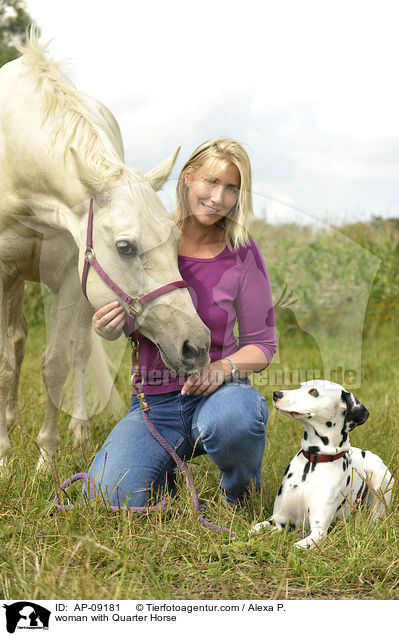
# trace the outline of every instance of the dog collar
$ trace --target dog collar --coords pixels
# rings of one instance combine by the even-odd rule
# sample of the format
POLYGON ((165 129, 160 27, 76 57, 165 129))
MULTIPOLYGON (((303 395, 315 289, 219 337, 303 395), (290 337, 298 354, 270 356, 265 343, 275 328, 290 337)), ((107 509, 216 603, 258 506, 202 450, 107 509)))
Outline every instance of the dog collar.
POLYGON ((345 455, 348 451, 343 451, 335 455, 312 454, 302 449, 302 453, 307 459, 313 463, 326 462, 331 462, 339 459, 345 455))

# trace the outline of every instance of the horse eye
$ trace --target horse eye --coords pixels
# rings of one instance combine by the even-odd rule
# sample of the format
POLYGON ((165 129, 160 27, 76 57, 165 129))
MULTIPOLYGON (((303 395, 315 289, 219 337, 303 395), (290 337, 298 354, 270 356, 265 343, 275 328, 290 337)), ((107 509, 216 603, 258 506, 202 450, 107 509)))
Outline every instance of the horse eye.
POLYGON ((134 256, 136 253, 136 246, 127 240, 120 240, 116 242, 116 247, 120 255, 125 256, 134 256))
POLYGON ((315 397, 318 397, 319 395, 319 391, 318 393, 317 389, 313 388, 314 389, 309 390, 309 394, 315 397))

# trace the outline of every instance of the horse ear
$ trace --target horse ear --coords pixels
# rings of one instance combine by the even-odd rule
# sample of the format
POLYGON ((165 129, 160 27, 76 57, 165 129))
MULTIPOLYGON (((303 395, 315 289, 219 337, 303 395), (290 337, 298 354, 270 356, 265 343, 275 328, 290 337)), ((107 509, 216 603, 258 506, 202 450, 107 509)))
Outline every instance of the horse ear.
POLYGON ((176 160, 178 154, 180 150, 180 145, 170 157, 169 157, 144 175, 146 180, 151 184, 153 190, 157 191, 161 189, 165 183, 169 176, 172 170, 176 160))
POLYGON ((369 413, 365 406, 356 399, 352 393, 345 391, 341 391, 341 397, 346 406, 344 424, 348 432, 352 430, 357 426, 362 424, 369 418, 369 413))
POLYGON ((90 168, 83 163, 77 151, 71 146, 70 151, 73 157, 79 178, 81 182, 88 190, 93 196, 97 196, 101 191, 104 185, 104 179, 97 175, 95 171, 90 168))

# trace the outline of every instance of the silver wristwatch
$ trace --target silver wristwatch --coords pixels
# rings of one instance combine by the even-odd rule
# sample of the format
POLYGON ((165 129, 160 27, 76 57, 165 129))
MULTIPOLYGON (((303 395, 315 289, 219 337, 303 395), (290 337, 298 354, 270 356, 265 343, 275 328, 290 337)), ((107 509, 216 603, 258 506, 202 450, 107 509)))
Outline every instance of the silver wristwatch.
POLYGON ((231 366, 232 367, 231 376, 231 381, 233 382, 239 379, 239 372, 236 366, 231 360, 227 358, 223 358, 223 360, 227 361, 231 366))

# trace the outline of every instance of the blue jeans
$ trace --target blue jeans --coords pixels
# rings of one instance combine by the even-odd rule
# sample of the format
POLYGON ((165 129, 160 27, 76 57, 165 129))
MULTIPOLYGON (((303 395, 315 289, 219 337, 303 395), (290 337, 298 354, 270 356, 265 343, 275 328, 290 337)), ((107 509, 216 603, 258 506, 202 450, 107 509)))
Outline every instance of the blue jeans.
MULTIPOLYGON (((182 459, 186 460, 206 452, 219 469, 219 484, 228 503, 238 502, 246 496, 251 481, 259 488, 261 481, 261 464, 264 452, 268 411, 265 398, 247 381, 222 384, 211 396, 181 395, 179 391, 163 394, 145 396, 150 408, 150 417, 155 427, 182 459)), ((173 494, 176 464, 165 449, 155 440, 144 421, 138 399, 133 395, 129 412, 111 431, 88 471, 97 488, 110 505, 146 506, 151 495, 156 495, 163 489, 173 494)))

